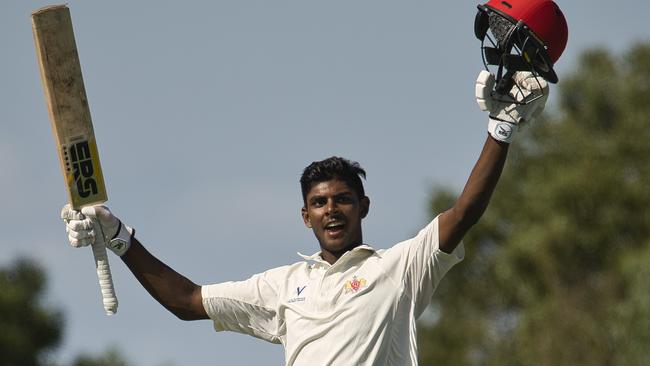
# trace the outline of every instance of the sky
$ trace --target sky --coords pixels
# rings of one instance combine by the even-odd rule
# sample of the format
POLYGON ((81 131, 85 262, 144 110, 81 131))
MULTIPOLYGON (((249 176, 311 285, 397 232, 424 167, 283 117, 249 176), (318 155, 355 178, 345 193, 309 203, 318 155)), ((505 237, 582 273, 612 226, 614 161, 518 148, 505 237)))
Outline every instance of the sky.
MULTIPOLYGON (((460 192, 486 137, 487 118, 477 107, 473 96, 475 77, 482 68, 478 42, 472 33, 477 1, 249 1, 68 1, 72 18, 111 208, 116 215, 137 231, 137 237, 160 259, 198 284, 244 279, 255 273, 300 260, 296 252, 310 254, 317 251, 317 242, 300 218, 301 199, 298 180, 305 165, 336 154, 359 162, 368 172, 366 191, 371 200, 370 214, 364 221, 364 241, 383 249, 416 233, 431 217, 426 207, 433 186, 444 186, 460 192)), ((282 348, 241 334, 214 332, 210 321, 182 322, 152 300, 117 256, 109 255, 120 307, 116 316, 104 316, 90 249, 71 249, 58 213, 67 200, 45 104, 36 60, 29 14, 50 2, 5 0, 0 5, 0 202, 0 267, 23 255, 43 264, 49 279, 45 303, 66 313, 66 326, 61 347, 53 356, 64 364, 81 352, 98 353, 114 345, 135 365, 147 366, 208 364, 281 365, 284 361, 282 348)), ((619 54, 636 42, 650 40, 646 8, 642 0, 611 1, 557 0, 569 23, 569 45, 556 66, 560 80, 573 69, 582 50, 603 46, 619 54)), ((554 111, 553 97, 547 110, 554 111)))

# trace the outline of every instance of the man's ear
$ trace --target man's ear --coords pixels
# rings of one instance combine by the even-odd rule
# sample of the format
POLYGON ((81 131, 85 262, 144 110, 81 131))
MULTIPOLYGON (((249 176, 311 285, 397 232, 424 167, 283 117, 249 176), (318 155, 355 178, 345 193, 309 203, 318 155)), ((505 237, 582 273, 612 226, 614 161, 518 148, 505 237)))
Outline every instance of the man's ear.
POLYGON ((366 196, 364 196, 360 201, 360 210, 361 218, 365 218, 368 215, 369 211, 370 203, 370 199, 366 196))
POLYGON ((312 228, 312 225, 310 221, 309 220, 309 215, 308 211, 306 207, 302 207, 301 211, 301 215, 304 223, 307 228, 312 228))

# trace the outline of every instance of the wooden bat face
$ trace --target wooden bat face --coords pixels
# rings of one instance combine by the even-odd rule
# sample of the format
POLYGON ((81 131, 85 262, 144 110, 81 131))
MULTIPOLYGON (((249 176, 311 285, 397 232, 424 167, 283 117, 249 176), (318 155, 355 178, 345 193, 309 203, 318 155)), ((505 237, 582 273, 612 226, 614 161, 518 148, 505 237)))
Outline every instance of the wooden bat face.
POLYGON ((32 16, 32 23, 42 81, 52 128, 55 136, 59 158, 69 196, 69 201, 76 210, 83 206, 105 202, 107 197, 87 99, 69 9, 65 6, 51 6, 36 11, 32 16))

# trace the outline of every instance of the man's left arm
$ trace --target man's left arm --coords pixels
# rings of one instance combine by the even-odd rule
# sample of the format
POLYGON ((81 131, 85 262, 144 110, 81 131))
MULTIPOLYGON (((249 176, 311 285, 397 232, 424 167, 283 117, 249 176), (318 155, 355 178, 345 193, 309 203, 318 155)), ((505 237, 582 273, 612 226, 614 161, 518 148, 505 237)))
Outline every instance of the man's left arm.
POLYGON ((529 123, 541 113, 548 97, 548 85, 546 81, 527 72, 516 72, 514 79, 514 85, 507 96, 497 95, 493 92, 495 83, 494 76, 486 71, 482 71, 478 77, 476 85, 476 94, 477 102, 482 110, 489 112, 488 136, 479 158, 472 171, 463 191, 452 208, 442 213, 439 217, 439 248, 446 253, 451 253, 458 245, 467 232, 481 217, 485 211, 504 167, 509 145, 522 122, 529 123))
POLYGON ((490 199, 502 172, 507 155, 509 144, 495 140, 492 136, 488 136, 478 160, 471 173, 462 193, 457 200, 453 207, 442 213, 439 217, 439 248, 446 253, 451 253, 460 242, 468 230, 480 219, 487 207, 490 199))

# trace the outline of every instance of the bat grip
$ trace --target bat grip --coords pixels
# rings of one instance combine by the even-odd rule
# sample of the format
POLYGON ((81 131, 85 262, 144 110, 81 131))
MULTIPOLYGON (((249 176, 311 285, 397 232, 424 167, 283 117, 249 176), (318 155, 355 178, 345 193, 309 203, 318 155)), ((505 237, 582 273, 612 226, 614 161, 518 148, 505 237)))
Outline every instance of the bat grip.
POLYGON ((92 247, 97 274, 102 295, 103 304, 107 315, 112 315, 117 312, 118 302, 117 298, 115 294, 112 276, 108 259, 106 247, 103 241, 104 236, 100 225, 96 222, 93 223, 97 239, 93 242, 92 247), (100 238, 103 240, 96 240, 100 238))

